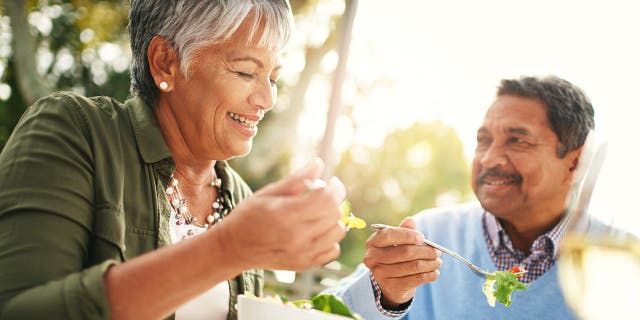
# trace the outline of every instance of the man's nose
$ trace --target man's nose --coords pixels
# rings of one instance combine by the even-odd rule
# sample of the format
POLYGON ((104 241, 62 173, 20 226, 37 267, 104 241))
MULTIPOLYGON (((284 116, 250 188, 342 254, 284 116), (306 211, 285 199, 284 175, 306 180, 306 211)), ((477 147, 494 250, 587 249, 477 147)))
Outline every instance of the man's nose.
POLYGON ((480 164, 485 168, 491 168, 507 164, 507 157, 505 153, 503 148, 496 144, 491 144, 483 153, 480 158, 480 164))

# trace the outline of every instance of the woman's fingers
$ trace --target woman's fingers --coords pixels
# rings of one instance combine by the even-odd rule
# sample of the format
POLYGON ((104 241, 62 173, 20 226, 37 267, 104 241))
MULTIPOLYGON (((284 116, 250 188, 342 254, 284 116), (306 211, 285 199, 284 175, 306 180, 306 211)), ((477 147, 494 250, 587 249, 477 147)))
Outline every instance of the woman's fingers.
POLYGON ((242 230, 243 237, 235 237, 241 251, 243 246, 251 246, 256 243, 261 244, 251 249, 256 252, 251 259, 260 267, 270 269, 284 269, 299 270, 322 264, 334 259, 340 254, 339 243, 344 237, 347 231, 338 223, 342 215, 340 206, 345 196, 345 187, 339 179, 333 177, 326 184, 312 190, 299 188, 304 184, 304 179, 316 175, 317 166, 313 165, 307 169, 266 187, 241 203, 228 220, 234 220, 234 229, 239 226, 242 230), (301 192, 291 194, 292 190, 301 192))
POLYGON ((314 158, 307 163, 303 168, 299 169, 291 174, 289 176, 275 182, 271 183, 257 191, 254 195, 263 196, 282 196, 302 194, 308 190, 308 181, 312 181, 319 178, 324 167, 323 161, 319 158, 314 158))
POLYGON ((314 256, 312 260, 312 264, 315 265, 323 265, 336 259, 340 256, 341 250, 340 246, 337 242, 330 247, 324 251, 321 252, 314 256))

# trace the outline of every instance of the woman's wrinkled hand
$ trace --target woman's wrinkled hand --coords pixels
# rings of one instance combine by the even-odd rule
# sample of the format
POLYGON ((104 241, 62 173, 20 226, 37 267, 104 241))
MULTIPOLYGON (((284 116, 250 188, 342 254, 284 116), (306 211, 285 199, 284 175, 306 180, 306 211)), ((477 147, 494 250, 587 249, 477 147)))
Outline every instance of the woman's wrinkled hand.
POLYGON ((380 230, 373 234, 366 243, 366 252, 364 258, 364 263, 369 269, 380 286, 382 293, 382 304, 386 307, 396 307, 410 300, 415 294, 416 288, 423 284, 436 281, 442 261, 439 257, 440 251, 429 246, 415 244, 421 244, 424 240, 424 235, 417 230, 414 219, 408 218, 401 223, 399 228, 393 227, 380 230))
POLYGON ((337 258, 340 254, 339 242, 345 237, 346 230, 339 222, 342 214, 340 206, 345 197, 346 191, 341 181, 337 177, 330 178, 326 185, 312 190, 308 189, 308 182, 319 178, 323 168, 322 160, 314 159, 306 167, 283 179, 266 186, 242 202, 219 226, 222 232, 227 233, 224 238, 233 258, 243 262, 246 268, 283 269, 297 271, 324 264, 337 258))

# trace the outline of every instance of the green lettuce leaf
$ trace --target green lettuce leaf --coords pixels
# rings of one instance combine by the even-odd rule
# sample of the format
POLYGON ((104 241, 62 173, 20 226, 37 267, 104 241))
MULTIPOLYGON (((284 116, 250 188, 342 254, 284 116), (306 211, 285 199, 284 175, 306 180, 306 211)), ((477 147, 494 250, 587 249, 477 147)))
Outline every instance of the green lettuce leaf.
POLYGON ((513 292, 519 290, 526 291, 526 285, 518 280, 518 276, 510 271, 497 271, 493 273, 492 272, 493 278, 487 278, 483 285, 482 290, 485 295, 490 306, 494 307, 496 300, 508 307, 510 306, 512 302, 511 297, 513 292))
POLYGON ((358 320, 364 320, 361 316, 355 313, 352 313, 344 303, 337 297, 333 295, 327 294, 320 294, 314 296, 311 301, 307 300, 298 300, 293 302, 294 305, 301 307, 308 307, 309 303, 314 309, 328 313, 340 315, 352 318, 358 320))
POLYGON ((495 283, 495 279, 493 279, 487 278, 482 287, 482 290, 485 295, 487 299, 487 303, 492 307, 495 307, 496 298, 494 294, 495 286, 494 288, 495 283))

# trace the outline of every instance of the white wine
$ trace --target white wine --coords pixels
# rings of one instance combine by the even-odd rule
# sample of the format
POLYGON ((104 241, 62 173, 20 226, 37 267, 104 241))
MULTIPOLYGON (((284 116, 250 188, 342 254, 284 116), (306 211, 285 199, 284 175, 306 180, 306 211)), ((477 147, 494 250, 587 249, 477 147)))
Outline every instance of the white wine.
POLYGON ((640 297, 638 293, 640 286, 640 242, 636 240, 625 240, 602 238, 597 239, 583 236, 569 235, 564 240, 558 265, 559 271, 559 280, 567 302, 580 319, 637 319, 640 305, 640 297))

